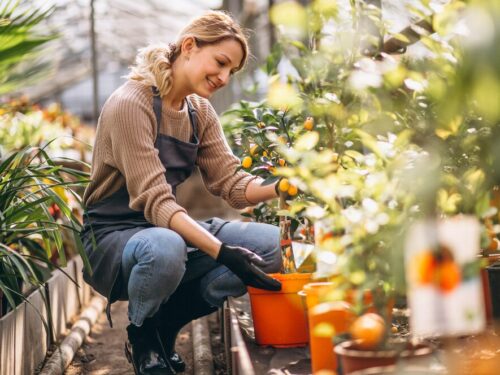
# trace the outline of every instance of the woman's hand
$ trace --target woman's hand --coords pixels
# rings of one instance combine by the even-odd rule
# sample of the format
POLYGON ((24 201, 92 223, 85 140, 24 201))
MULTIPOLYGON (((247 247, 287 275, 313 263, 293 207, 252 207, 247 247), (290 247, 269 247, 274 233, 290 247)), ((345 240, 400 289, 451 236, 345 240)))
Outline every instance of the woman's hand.
POLYGON ((226 266, 237 276, 242 280, 244 284, 253 287, 273 291, 277 291, 281 290, 281 283, 265 274, 258 266, 265 266, 265 261, 258 255, 245 248, 236 246, 232 246, 222 243, 216 261, 226 266))
POLYGON ((277 197, 274 186, 273 184, 266 185, 262 185, 263 180, 259 178, 251 181, 247 186, 245 193, 246 198, 251 204, 255 205, 261 202, 276 198, 277 197))

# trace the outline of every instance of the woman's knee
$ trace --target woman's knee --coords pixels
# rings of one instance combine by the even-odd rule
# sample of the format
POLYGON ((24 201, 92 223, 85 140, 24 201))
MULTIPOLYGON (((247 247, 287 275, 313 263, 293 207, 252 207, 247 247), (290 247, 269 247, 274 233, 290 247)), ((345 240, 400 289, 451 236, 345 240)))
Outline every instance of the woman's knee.
POLYGON ((222 307, 223 303, 228 296, 238 297, 246 293, 247 288, 239 278, 224 266, 220 266, 213 270, 212 270, 203 277, 200 284, 201 286, 201 293, 204 299, 212 306, 222 307))
POLYGON ((232 245, 242 246, 254 252, 263 258, 267 264, 261 268, 267 273, 278 272, 281 268, 280 239, 280 231, 278 227, 269 224, 259 223, 253 223, 233 222, 225 225, 221 230, 217 236, 222 241, 232 245))
POLYGON ((280 231, 278 227, 272 225, 266 224, 259 224, 263 229, 263 236, 258 247, 256 248, 255 252, 259 255, 266 261, 266 265, 261 268, 265 271, 269 273, 274 272, 279 272, 282 264, 280 244, 280 231))
POLYGON ((138 233, 136 240, 140 242, 141 246, 135 250, 135 256, 137 263, 150 264, 155 277, 163 278, 180 277, 184 274, 187 257, 187 248, 185 243, 181 236, 174 231, 164 228, 148 228, 138 233))

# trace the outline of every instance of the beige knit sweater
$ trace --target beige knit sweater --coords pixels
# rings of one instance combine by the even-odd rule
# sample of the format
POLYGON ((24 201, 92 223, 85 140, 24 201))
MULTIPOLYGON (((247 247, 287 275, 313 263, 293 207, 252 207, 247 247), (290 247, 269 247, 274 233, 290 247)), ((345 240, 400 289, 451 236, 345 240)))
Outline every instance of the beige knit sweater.
MULTIPOLYGON (((91 181, 84 194, 84 204, 89 206, 110 195, 126 183, 130 198, 129 207, 138 211, 144 211, 145 218, 154 225, 167 228, 174 213, 186 210, 177 204, 171 188, 165 176, 165 169, 161 163, 154 145, 157 134, 156 118, 153 109, 153 96, 150 87, 139 82, 130 80, 115 91, 105 103, 98 124, 92 162, 91 181)), ((244 195, 248 183, 256 177, 242 171, 235 172, 240 160, 233 155, 224 136, 217 114, 208 100, 193 94, 188 97, 197 114, 198 122, 198 134, 200 142, 196 163, 200 170, 206 188, 213 194, 222 197, 234 208, 241 208, 251 205, 244 195)), ((179 111, 163 106, 161 128, 160 132, 186 142, 190 140, 192 132, 186 105, 179 111)))

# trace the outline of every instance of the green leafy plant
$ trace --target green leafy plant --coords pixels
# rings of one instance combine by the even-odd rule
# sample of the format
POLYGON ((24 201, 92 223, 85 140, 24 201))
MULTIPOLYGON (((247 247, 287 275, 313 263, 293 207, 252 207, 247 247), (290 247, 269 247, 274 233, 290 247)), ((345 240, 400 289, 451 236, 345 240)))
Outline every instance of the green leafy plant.
POLYGON ((316 232, 316 261, 321 274, 335 281, 334 299, 342 299, 354 291, 354 309, 359 315, 374 307, 382 315, 387 317, 387 306, 396 293, 405 294, 403 247, 407 227, 420 218, 439 218, 467 213, 486 220, 498 211, 490 203, 492 190, 499 180, 498 144, 500 129, 498 105, 499 81, 499 54, 494 47, 498 41, 498 5, 480 0, 469 6, 457 0, 437 9, 426 1, 414 2, 405 15, 417 20, 415 26, 391 32, 375 2, 350 1, 350 17, 333 2, 316 1, 306 7, 290 0, 280 4, 271 17, 280 32, 280 39, 265 67, 269 79, 267 100, 261 103, 240 103, 230 114, 231 133, 242 158, 251 158, 245 169, 271 180, 282 175, 297 184, 303 194, 290 202, 290 209, 275 214, 308 219, 325 227, 321 236, 316 232), (457 31, 464 21, 474 33, 478 31, 477 19, 485 20, 487 36, 468 40, 457 31), (387 52, 404 52, 406 46, 418 40, 418 46, 402 55, 392 56, 387 52), (293 67, 284 74, 276 67, 285 61, 293 67), (305 131, 304 121, 312 117, 313 129, 305 131), (280 128, 280 118, 289 118, 286 128, 280 128), (369 289, 374 298, 368 302, 363 296, 369 289), (266 155, 255 153, 260 148, 266 155), (275 165, 282 158, 284 165, 275 165))
POLYGON ((45 35, 37 31, 36 27, 51 14, 54 8, 40 9, 32 7, 20 6, 20 0, 0 0, 0 95, 10 92, 24 84, 34 79, 39 78, 46 70, 47 64, 35 61, 41 47, 58 36, 53 33, 49 33, 45 35))
POLYGON ((58 165, 49 157, 44 149, 28 147, 4 157, 0 164, 0 288, 12 308, 24 298, 22 292, 27 287, 40 285, 44 282, 49 270, 66 265, 66 255, 63 243, 63 230, 73 233, 78 253, 82 256, 86 267, 90 267, 78 236, 81 226, 79 219, 75 216, 63 194, 69 194, 79 203, 80 199, 73 189, 82 186, 88 182, 88 174, 78 170, 58 165))

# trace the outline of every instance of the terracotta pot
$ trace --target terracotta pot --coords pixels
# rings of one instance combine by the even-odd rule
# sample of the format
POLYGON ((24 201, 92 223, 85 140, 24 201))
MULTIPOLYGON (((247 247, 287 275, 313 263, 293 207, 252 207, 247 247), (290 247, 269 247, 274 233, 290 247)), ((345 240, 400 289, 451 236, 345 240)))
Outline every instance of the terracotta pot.
POLYGON ((279 280, 282 284, 282 290, 277 292, 248 287, 250 298, 256 343, 260 345, 268 345, 278 347, 291 347, 306 346, 309 341, 308 330, 305 309, 298 292, 302 290, 305 284, 310 282, 312 275, 311 273, 292 273, 288 274, 271 274, 270 276, 279 280))
POLYGON ((386 366, 382 367, 377 367, 353 372, 351 375, 413 375, 433 375, 444 374, 443 371, 436 370, 432 370, 426 367, 410 367, 401 369, 400 367, 394 366, 386 366))
POLYGON ((407 343, 405 348, 401 351, 391 350, 379 350, 373 351, 357 349, 355 341, 349 340, 336 345, 334 350, 338 357, 343 374, 352 374, 353 372, 374 367, 378 367, 394 365, 398 359, 403 359, 416 358, 420 359, 432 356, 434 349, 428 344, 423 343, 416 345, 407 343))

